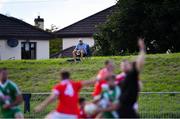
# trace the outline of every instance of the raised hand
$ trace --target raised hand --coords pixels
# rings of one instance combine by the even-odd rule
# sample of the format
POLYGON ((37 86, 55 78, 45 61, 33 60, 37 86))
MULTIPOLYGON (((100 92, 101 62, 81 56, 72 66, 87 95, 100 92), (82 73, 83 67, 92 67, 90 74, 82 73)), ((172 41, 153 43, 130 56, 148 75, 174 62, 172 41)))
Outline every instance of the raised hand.
POLYGON ((139 38, 138 41, 138 45, 140 50, 145 50, 145 47, 144 38, 139 38))

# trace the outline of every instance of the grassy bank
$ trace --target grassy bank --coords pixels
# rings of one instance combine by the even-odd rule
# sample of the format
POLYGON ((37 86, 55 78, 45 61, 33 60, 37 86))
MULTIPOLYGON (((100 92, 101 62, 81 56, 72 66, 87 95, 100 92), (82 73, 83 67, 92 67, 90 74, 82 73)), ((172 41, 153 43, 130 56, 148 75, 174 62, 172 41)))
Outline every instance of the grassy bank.
MULTIPOLYGON (((108 59, 111 59, 115 61, 116 65, 116 73, 120 73, 119 66, 120 61, 123 59, 133 59, 136 57, 134 56, 113 56, 111 57, 93 57, 88 59, 81 63, 75 64, 70 63, 66 61, 68 59, 61 59, 39 60, 35 61, 37 60, 31 61, 30 60, 24 61, 26 60, 18 61, 0 61, 0 67, 7 67, 9 70, 9 74, 10 74, 9 78, 11 79, 19 85, 20 89, 24 92, 49 92, 53 85, 58 82, 59 70, 64 69, 71 71, 73 80, 86 80, 96 76, 98 70, 103 67, 103 62, 108 59)), ((176 53, 178 54, 171 54, 169 55, 165 54, 147 55, 147 58, 145 67, 143 72, 141 76, 141 78, 143 82, 143 90, 141 91, 180 91, 180 86, 179 88, 180 80, 180 53, 176 53)))

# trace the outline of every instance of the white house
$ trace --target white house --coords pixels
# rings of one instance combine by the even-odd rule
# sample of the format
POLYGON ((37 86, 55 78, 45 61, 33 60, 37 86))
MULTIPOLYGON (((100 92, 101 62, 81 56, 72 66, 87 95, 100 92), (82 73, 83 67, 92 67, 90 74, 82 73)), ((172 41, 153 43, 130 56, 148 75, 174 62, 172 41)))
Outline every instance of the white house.
POLYGON ((79 41, 79 39, 83 40, 85 44, 86 43, 90 45, 88 46, 93 46, 95 42, 94 41, 93 35, 98 32, 97 26, 106 22, 108 18, 108 16, 110 16, 116 7, 117 6, 113 6, 106 9, 88 17, 77 22, 71 25, 59 30, 55 32, 53 33, 55 33, 57 37, 62 38, 63 46, 63 50, 69 49, 73 50, 70 47, 77 45, 79 41))
POLYGON ((43 24, 44 20, 43 19, 39 17, 36 19, 35 20, 35 24, 36 26, 40 26, 40 28, 38 28, 13 17, 10 17, 0 14, 0 60, 7 60, 12 59, 16 60, 25 59, 48 59, 49 57, 49 41, 52 37, 52 35, 50 33, 46 32, 43 30, 43 24))

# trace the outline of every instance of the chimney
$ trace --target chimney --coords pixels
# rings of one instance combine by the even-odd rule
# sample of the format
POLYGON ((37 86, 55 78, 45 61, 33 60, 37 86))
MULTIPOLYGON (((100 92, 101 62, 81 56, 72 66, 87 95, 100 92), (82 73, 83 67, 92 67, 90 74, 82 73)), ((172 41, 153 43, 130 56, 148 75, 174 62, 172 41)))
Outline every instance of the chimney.
POLYGON ((35 25, 37 27, 44 30, 44 19, 42 17, 41 19, 39 15, 38 17, 34 19, 35 25))

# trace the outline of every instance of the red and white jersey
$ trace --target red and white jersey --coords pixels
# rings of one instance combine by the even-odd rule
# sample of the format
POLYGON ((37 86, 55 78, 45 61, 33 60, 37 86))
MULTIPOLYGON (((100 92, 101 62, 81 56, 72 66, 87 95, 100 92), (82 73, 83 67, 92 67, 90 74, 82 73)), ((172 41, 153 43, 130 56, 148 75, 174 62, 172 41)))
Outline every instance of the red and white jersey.
POLYGON ((79 93, 82 86, 82 83, 80 82, 76 82, 69 80, 64 80, 62 81, 53 88, 53 93, 57 95, 58 97, 58 105, 56 109, 57 112, 66 114, 77 115, 79 114, 78 103, 79 97, 79 93))
POLYGON ((102 69, 98 72, 97 79, 98 80, 95 84, 94 87, 93 96, 95 97, 101 94, 103 87, 106 87, 107 83, 106 85, 106 77, 111 74, 110 73, 107 69, 108 68, 104 68, 102 69))
POLYGON ((116 78, 116 79, 115 83, 118 84, 120 83, 125 79, 126 75, 123 71, 122 73, 117 75, 116 78))

